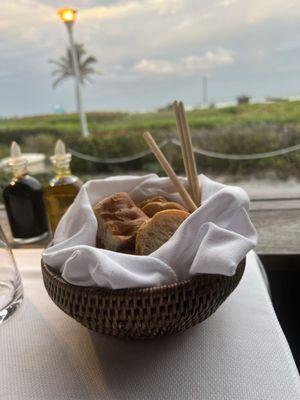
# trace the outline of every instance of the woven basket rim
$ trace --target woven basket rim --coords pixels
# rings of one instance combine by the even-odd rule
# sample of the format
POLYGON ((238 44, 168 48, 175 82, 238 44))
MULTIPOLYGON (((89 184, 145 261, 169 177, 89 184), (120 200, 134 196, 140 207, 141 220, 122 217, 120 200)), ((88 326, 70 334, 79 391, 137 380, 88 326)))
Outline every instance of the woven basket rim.
MULTIPOLYGON (((212 278, 220 279, 224 279, 229 278, 235 275, 230 276, 218 274, 200 273, 188 279, 170 284, 166 284, 158 286, 144 287, 127 288, 115 289, 103 287, 91 286, 85 286, 72 284, 68 282, 62 277, 60 273, 53 268, 48 265, 41 258, 41 267, 45 269, 52 278, 75 290, 83 290, 87 292, 94 293, 96 292, 110 294, 120 294, 125 293, 130 294, 145 293, 143 294, 162 291, 168 289, 168 290, 177 288, 182 286, 186 286, 195 281, 200 279, 204 276, 212 278)), ((246 258, 244 258, 238 265, 236 270, 241 266, 245 266, 246 258)))

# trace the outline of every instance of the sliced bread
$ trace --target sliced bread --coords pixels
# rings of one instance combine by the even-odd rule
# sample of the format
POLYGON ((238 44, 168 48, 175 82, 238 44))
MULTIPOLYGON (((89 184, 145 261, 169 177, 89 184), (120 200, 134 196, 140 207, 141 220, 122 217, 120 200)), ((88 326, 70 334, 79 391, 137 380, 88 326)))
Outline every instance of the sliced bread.
POLYGON ((184 220, 191 214, 186 211, 180 210, 165 210, 157 213, 149 220, 144 222, 139 228, 136 235, 136 240, 135 251, 137 255, 147 255, 153 252, 163 245, 167 241, 168 241, 184 220))
POLYGON ((168 210, 178 210, 187 211, 183 206, 178 203, 174 202, 149 202, 141 208, 144 213, 149 217, 151 218, 152 217, 157 213, 161 211, 168 210))
POLYGON ((137 204, 138 207, 142 209, 147 204, 155 202, 164 203, 168 202, 168 201, 165 197, 161 196, 156 196, 147 199, 137 204))

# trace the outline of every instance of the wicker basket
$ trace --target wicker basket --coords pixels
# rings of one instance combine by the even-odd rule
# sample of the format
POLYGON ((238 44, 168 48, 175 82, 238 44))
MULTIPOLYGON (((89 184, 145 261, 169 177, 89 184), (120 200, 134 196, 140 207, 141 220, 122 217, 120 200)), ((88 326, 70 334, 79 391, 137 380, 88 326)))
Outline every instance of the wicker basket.
POLYGON ((216 311, 217 309, 237 286, 243 274, 245 266, 245 260, 243 260, 238 267, 234 276, 225 276, 209 274, 201 274, 183 282, 157 287, 113 290, 105 288, 96 288, 77 286, 68 283, 54 270, 42 262, 42 269, 44 284, 49 295, 56 305, 67 314, 91 330, 109 335, 127 338, 139 339, 170 335, 187 329, 203 321, 216 311))

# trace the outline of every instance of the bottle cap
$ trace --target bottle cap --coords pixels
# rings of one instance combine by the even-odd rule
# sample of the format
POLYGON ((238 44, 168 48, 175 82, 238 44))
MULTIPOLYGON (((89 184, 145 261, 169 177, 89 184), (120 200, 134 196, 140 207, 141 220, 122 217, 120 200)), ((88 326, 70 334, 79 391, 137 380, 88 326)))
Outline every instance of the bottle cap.
POLYGON ((54 153, 54 155, 50 158, 53 164, 58 167, 67 167, 70 162, 72 157, 71 154, 66 152, 66 150, 64 142, 60 139, 56 142, 54 153))
POLYGON ((23 156, 19 145, 14 141, 11 143, 10 156, 10 157, 8 161, 8 165, 12 168, 14 175, 18 176, 18 175, 23 173, 26 172, 27 159, 23 156))

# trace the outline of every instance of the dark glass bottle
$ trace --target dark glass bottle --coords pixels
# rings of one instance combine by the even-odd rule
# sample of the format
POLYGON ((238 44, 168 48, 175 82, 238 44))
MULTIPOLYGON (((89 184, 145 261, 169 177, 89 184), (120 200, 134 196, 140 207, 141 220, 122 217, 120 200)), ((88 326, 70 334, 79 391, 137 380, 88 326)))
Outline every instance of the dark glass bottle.
POLYGON ((22 155, 19 146, 13 141, 11 148, 11 158, 9 162, 13 173, 13 178, 3 190, 3 196, 8 218, 12 233, 15 242, 22 243, 32 243, 40 240, 47 236, 48 232, 48 227, 46 211, 43 196, 43 191, 39 181, 27 174, 27 161, 22 155))

